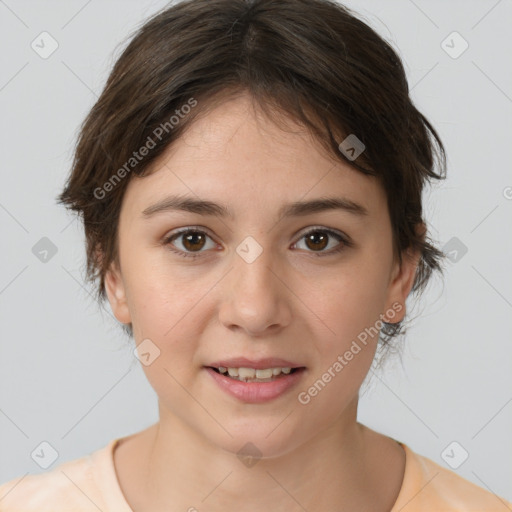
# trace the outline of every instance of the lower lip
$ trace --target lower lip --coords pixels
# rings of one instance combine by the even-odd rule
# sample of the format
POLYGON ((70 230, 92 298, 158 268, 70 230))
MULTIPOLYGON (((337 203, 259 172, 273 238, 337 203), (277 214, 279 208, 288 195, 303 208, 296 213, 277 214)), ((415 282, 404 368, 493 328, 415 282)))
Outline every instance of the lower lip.
POLYGON ((270 382, 245 382, 233 379, 219 373, 209 367, 205 368, 222 390, 244 402, 251 403, 262 403, 276 398, 282 395, 293 387, 301 379, 305 369, 301 368, 287 375, 284 375, 270 382))

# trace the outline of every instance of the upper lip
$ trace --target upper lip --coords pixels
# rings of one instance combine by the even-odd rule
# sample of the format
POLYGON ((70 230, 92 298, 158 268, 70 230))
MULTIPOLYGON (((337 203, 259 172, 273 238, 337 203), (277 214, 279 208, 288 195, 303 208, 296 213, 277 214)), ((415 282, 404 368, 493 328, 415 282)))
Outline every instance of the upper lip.
POLYGON ((246 368, 261 369, 290 367, 291 368, 300 368, 304 366, 284 359, 271 357, 255 360, 251 360, 244 357, 237 357, 234 358, 216 361, 207 366, 218 368, 220 367, 233 368, 239 368, 243 367, 246 368))

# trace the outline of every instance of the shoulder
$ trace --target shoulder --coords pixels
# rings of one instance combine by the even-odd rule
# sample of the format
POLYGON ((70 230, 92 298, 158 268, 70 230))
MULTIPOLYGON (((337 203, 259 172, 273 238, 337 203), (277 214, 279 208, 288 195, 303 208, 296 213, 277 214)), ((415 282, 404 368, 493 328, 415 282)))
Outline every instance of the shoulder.
POLYGON ((104 447, 89 455, 73 460, 62 463, 52 470, 38 474, 27 474, 13 479, 0 485, 0 512, 56 512, 67 510, 73 510, 79 512, 96 512, 104 506, 102 495, 98 484, 97 467, 108 455, 114 440, 104 447))
POLYGON ((435 510, 441 512, 503 512, 512 511, 512 503, 475 484, 426 457, 414 452, 406 445, 400 442, 406 453, 406 465, 402 488, 391 512, 395 512, 403 509, 409 512, 419 512, 435 510))

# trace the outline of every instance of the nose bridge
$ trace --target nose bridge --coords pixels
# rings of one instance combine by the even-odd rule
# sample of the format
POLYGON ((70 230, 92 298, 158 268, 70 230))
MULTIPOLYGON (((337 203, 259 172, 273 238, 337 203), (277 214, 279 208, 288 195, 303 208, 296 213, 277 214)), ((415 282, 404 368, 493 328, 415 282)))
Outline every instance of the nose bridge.
MULTIPOLYGON (((244 292, 254 299, 258 299, 257 295, 264 294, 272 295, 275 291, 274 274, 271 249, 260 244, 253 236, 247 236, 236 248, 236 255, 234 258, 234 274, 232 278, 234 281, 234 289, 243 294, 244 292)), ((239 300, 244 297, 238 297, 239 300)))
POLYGON ((267 327, 277 325, 282 326, 289 321, 288 307, 284 302, 280 281, 276 276, 276 267, 271 250, 258 243, 254 237, 248 236, 237 246, 233 261, 233 269, 230 273, 229 290, 225 295, 221 311, 221 319, 227 327, 237 325, 242 328, 253 333, 264 331, 267 327))

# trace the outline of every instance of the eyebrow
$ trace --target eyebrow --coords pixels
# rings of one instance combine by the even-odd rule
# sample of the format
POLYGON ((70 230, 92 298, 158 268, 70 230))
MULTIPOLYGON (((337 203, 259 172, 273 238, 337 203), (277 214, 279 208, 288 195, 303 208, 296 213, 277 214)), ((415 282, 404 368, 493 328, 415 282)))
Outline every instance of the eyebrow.
MULTIPOLYGON (((208 200, 196 199, 191 197, 171 195, 144 209, 142 213, 145 218, 149 218, 159 213, 173 211, 183 211, 196 214, 224 218, 228 217, 234 219, 235 217, 232 211, 225 205, 208 200)), ((290 217, 303 216, 324 211, 341 210, 359 216, 367 216, 369 213, 367 209, 361 205, 346 198, 338 197, 326 197, 303 202, 299 201, 286 204, 281 207, 278 213, 278 219, 290 217)))

